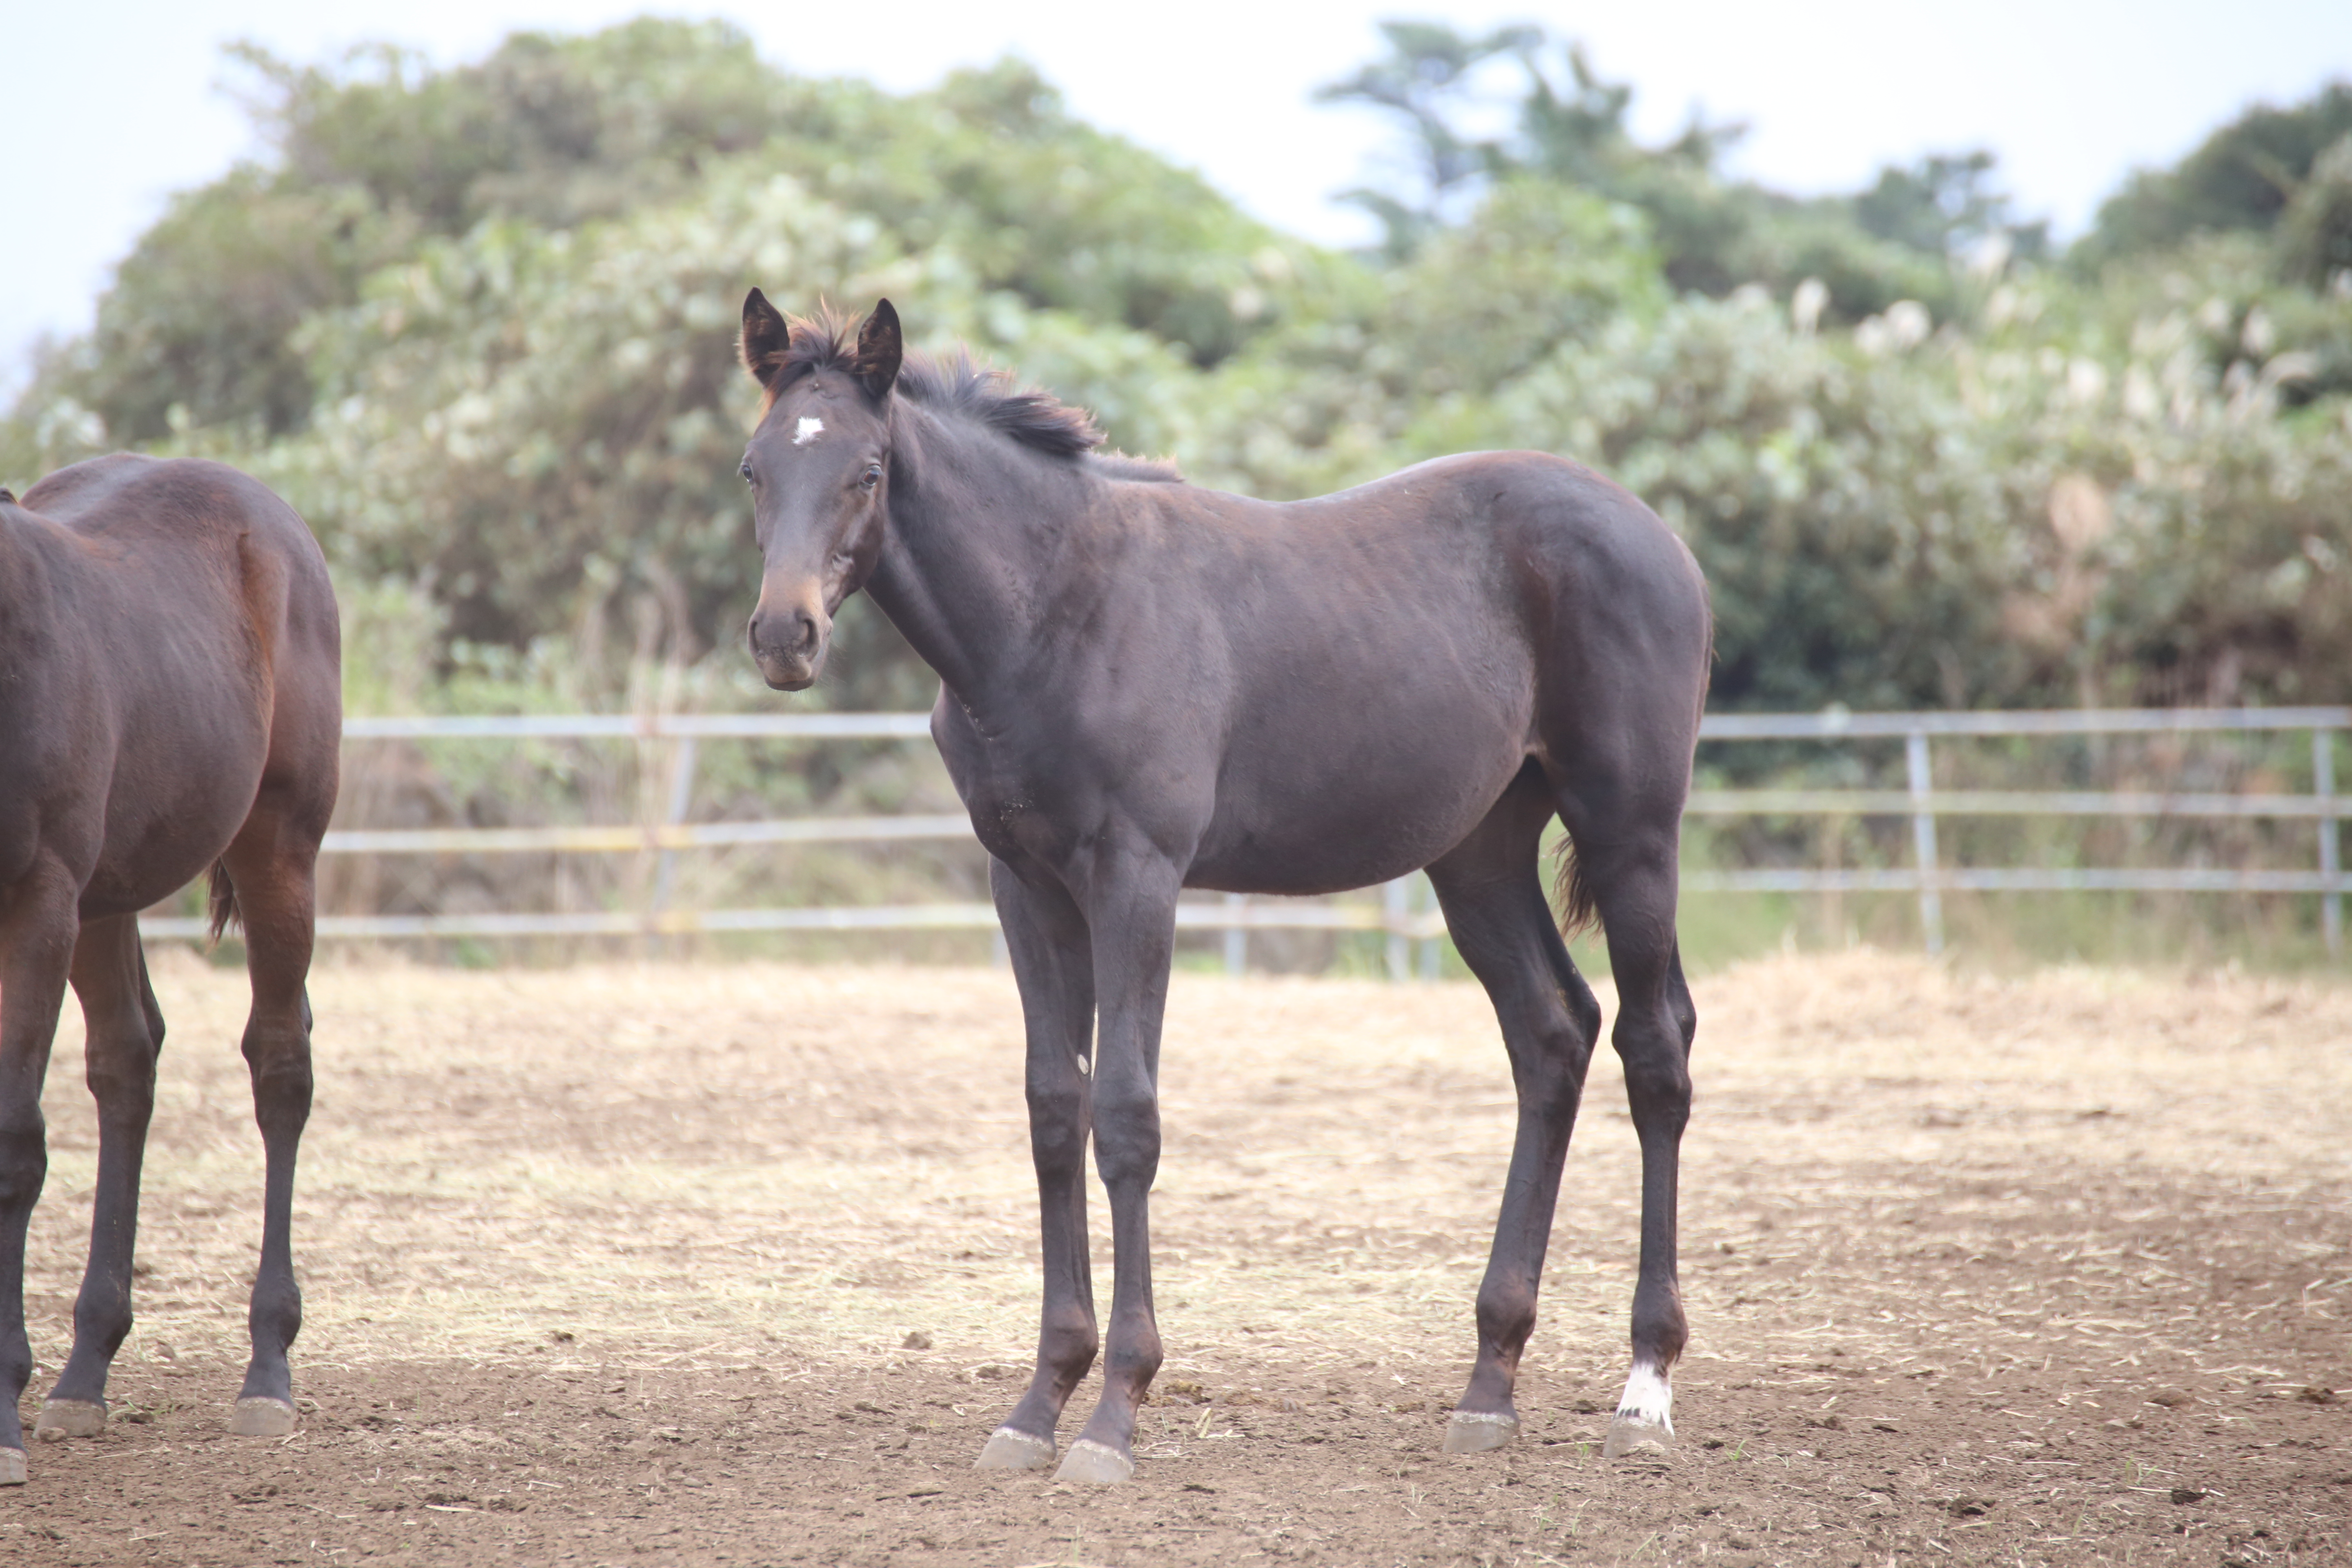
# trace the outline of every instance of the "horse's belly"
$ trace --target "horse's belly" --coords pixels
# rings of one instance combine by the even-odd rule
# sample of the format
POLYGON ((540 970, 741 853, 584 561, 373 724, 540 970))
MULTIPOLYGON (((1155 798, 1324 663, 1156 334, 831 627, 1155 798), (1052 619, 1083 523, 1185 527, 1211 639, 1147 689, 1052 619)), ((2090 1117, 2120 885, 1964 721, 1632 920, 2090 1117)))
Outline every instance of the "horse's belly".
POLYGON ((1277 780, 1247 778, 1232 781, 1221 793, 1215 813, 1186 878, 1187 886, 1235 892, 1309 895, 1374 885, 1421 868, 1460 843, 1483 820, 1524 763, 1524 752, 1497 745, 1451 757, 1444 766, 1294 772, 1277 780))
POLYGON ((80 909, 85 919, 131 912, 149 907, 203 874, 229 845, 249 815, 260 784, 268 735, 258 717, 215 700, 212 703, 193 702, 172 720, 129 725, 117 754, 100 860, 84 889, 80 909))

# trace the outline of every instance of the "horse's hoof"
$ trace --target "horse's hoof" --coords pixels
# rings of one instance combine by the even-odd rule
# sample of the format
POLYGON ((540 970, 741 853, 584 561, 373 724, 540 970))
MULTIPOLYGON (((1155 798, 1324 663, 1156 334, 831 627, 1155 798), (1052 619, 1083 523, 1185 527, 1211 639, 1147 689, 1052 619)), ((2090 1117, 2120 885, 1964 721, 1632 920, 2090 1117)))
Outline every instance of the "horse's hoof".
POLYGON ((1518 1433, 1519 1423, 1516 1416, 1507 1414, 1457 1411, 1451 1415, 1443 1443, 1443 1451, 1451 1454, 1467 1454, 1484 1452, 1503 1447, 1513 1440, 1518 1433))
POLYGON ((1000 1427, 992 1434, 977 1460, 975 1468, 982 1469, 1027 1470, 1043 1468, 1052 1464, 1056 1455, 1054 1443, 1008 1427, 1000 1427))
POLYGON ((265 1396, 240 1398, 236 1403, 230 1425, 232 1435, 255 1436, 286 1436, 296 1430, 297 1417, 295 1409, 290 1402, 265 1396))
POLYGON ((1609 1458, 1642 1457, 1663 1458, 1670 1455, 1675 1440, 1670 1421, 1637 1415, 1629 1415, 1621 1412, 1612 1420, 1603 1448, 1603 1457, 1609 1458))
POLYGON ((1082 1438, 1074 1443, 1053 1479, 1058 1481, 1076 1481, 1107 1484, 1123 1483, 1132 1478, 1135 1467, 1132 1459, 1107 1445, 1082 1438))
POLYGON ((105 1429, 108 1409, 102 1403, 79 1400, 50 1400, 43 1405, 35 1422, 35 1436, 40 1440, 58 1441, 71 1437, 98 1436, 105 1429))
POLYGON ((27 1483, 28 1474, 25 1449, 13 1447, 0 1447, 0 1486, 22 1486, 27 1483))

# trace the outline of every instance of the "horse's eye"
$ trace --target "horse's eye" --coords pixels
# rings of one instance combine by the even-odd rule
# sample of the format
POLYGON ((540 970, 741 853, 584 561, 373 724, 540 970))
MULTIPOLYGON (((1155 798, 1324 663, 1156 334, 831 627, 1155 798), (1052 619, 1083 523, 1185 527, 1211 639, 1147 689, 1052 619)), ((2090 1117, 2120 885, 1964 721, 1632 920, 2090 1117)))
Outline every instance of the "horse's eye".
POLYGON ((870 490, 877 484, 882 477, 883 470, 878 464, 869 464, 863 472, 860 482, 862 487, 870 490))
POLYGON ((741 478, 749 484, 752 479, 752 471, 747 457, 742 461, 739 467, 739 472, 741 478))

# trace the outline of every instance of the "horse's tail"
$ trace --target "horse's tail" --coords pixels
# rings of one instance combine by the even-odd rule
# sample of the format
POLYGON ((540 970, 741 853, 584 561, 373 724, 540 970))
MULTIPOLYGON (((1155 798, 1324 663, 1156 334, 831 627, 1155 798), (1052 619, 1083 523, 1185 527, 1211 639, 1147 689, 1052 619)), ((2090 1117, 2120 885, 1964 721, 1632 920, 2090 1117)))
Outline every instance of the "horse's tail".
POLYGON ((1594 893, 1578 855, 1573 837, 1564 831, 1556 850, 1555 895, 1559 912, 1559 927, 1564 939, 1571 939, 1595 922, 1597 912, 1594 893))
POLYGON ((209 886, 210 924, 210 940, 216 943, 232 922, 241 919, 234 888, 224 863, 215 862, 211 869, 209 886))

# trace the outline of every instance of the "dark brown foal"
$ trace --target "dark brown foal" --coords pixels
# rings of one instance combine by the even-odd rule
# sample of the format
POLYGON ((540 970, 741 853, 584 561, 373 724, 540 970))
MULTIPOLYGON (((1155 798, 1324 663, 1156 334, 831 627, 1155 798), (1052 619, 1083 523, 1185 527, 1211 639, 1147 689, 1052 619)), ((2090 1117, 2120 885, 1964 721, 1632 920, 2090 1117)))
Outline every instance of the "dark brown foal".
POLYGON ((1428 868, 1459 950, 1493 998, 1518 1094, 1519 1119, 1487 1272, 1476 1299, 1477 1363, 1444 1440, 1454 1452, 1497 1447, 1518 1430, 1514 1378, 1529 1334, 1569 1140, 1601 1017, 1546 903, 1537 844, 1556 815, 1576 847, 1568 907, 1602 921, 1622 1003, 1613 1029, 1643 1152, 1643 1214, 1629 1380, 1606 1446, 1612 1454, 1672 1440, 1669 1375, 1686 1337, 1675 1272, 1677 1150, 1691 1100, 1687 1060, 1696 1022, 1675 946, 1678 836, 1706 679, 1710 626, 1705 586, 1691 555, 1647 507, 1590 470, 1540 453, 1485 453, 1439 459, 1338 495, 1279 505, 1192 487, 1163 467, 1097 455, 1087 417, 962 364, 908 359, 887 300, 853 340, 839 322, 786 322, 756 290, 745 303, 742 355, 769 399, 743 460, 763 563, 751 648, 772 686, 800 690, 817 679, 835 611, 863 587, 943 680, 931 730, 983 846, 1027 1024, 1027 1103, 1041 1206, 1044 1303, 1034 1380, 979 1458, 988 1468, 1053 1464, 1063 1409, 1101 1356, 1100 1396, 1059 1465, 1064 1479, 1116 1482, 1132 1474, 1136 1412, 1162 1358, 1151 1287, 1148 1201, 1161 1150, 1156 1071, 1181 889, 1317 895, 1428 868), (1084 1160, 1091 1140, 1111 1214, 1113 1271, 1108 1322, 1098 1321, 1088 1258, 1084 1160))
POLYGON ((252 1356, 231 1429, 260 1436, 291 1432, 295 1419, 287 1352, 301 1321, 289 1240, 295 1162, 312 1093, 306 977, 312 949, 315 858, 336 798, 341 718, 339 621, 322 554, 299 516, 258 482, 217 463, 118 455, 70 467, 43 479, 18 502, 0 490, 0 1485, 27 1479, 17 1402, 33 1367, 22 1306, 26 1234, 47 1170, 40 1095, 65 988, 70 983, 85 1011, 87 1079, 98 1104, 100 1142, 90 1254, 76 1308, 73 1352, 36 1423, 42 1436, 91 1436, 103 1428, 109 1366, 128 1331, 140 1177, 164 1023, 147 976, 136 915, 210 868, 215 928, 242 916, 254 1000, 243 1040, 266 1153, 265 1224, 250 1314, 252 1356))

